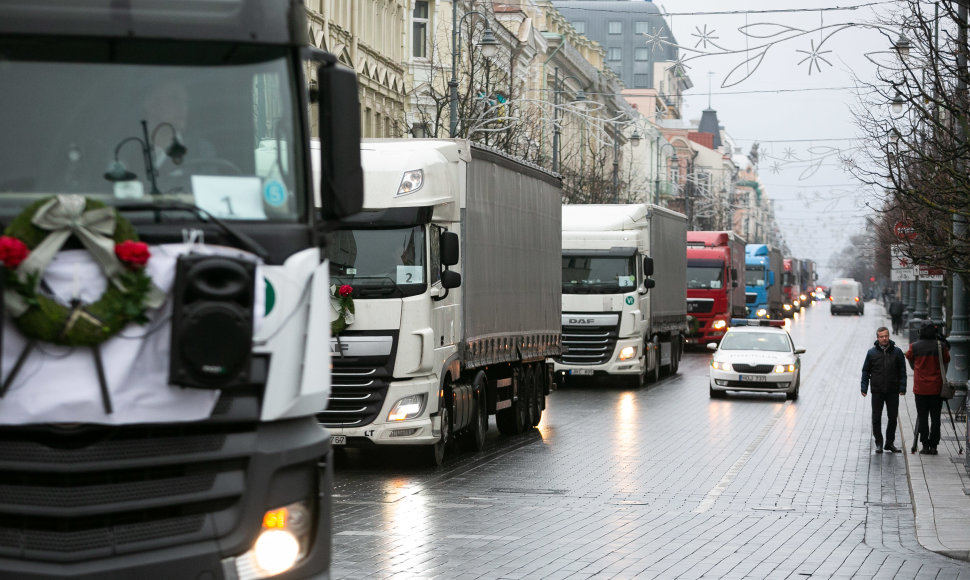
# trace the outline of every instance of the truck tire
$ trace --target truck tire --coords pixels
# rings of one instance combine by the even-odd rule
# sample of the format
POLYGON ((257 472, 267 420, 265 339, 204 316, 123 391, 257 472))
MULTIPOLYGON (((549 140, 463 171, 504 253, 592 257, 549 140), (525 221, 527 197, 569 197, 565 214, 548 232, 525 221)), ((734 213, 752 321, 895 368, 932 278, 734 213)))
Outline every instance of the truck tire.
POLYGON ((477 452, 484 449, 488 424, 488 418, 487 409, 485 401, 485 395, 487 388, 487 379, 484 372, 479 371, 474 378, 472 384, 475 395, 475 416, 471 424, 466 429, 461 439, 461 445, 463 450, 473 452, 477 452))
POLYGON ((544 365, 540 363, 535 365, 534 373, 535 377, 534 406, 535 404, 534 421, 533 426, 537 426, 541 421, 543 411, 545 407, 545 397, 547 374, 544 365))
POLYGON ((439 413, 441 427, 439 441, 428 447, 427 456, 432 467, 437 467, 443 464, 447 447, 451 440, 451 422, 450 411, 446 403, 448 399, 446 395, 439 400, 439 413))
POLYGON ((655 364, 653 370, 649 372, 650 382, 655 383, 659 382, 661 376, 660 359, 660 355, 659 340, 654 344, 652 340, 650 345, 656 347, 652 349, 655 354, 654 359, 655 364))
POLYGON ((679 363, 683 349, 683 338, 679 335, 674 335, 671 345, 671 375, 675 375, 679 369, 679 363))

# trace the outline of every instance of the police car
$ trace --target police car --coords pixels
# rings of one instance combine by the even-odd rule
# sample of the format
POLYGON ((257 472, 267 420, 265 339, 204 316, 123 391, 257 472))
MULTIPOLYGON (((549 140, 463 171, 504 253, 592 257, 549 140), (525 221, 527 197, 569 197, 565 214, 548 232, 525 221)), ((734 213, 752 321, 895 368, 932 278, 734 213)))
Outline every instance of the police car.
POLYGON ((727 391, 745 391, 769 393, 785 393, 788 400, 796 400, 799 394, 800 380, 800 355, 806 351, 802 348, 796 348, 782 320, 752 320, 735 319, 719 343, 708 343, 706 348, 715 351, 710 363, 710 398, 723 398, 727 391))

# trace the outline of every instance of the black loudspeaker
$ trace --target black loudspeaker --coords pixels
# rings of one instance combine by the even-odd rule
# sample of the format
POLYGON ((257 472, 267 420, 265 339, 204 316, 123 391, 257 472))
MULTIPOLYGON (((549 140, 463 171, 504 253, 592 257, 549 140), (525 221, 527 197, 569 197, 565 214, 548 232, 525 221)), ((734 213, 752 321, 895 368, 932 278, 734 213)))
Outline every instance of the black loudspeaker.
POLYGON ((185 255, 178 258, 173 296, 171 351, 169 375, 170 384, 194 388, 217 389, 248 385, 252 353, 253 315, 256 265, 252 262, 229 257, 217 256, 185 255))

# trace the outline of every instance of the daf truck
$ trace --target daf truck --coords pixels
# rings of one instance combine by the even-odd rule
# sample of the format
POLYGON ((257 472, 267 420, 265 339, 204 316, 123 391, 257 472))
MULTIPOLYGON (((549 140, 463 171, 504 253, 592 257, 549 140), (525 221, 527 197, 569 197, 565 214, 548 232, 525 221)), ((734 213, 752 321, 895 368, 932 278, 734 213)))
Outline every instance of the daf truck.
POLYGON ((329 405, 317 416, 332 434, 333 445, 364 448, 401 446, 415 448, 432 465, 440 465, 453 439, 470 451, 482 450, 492 414, 501 434, 515 434, 539 424, 551 386, 546 358, 560 354, 561 180, 551 172, 465 140, 431 139, 365 139, 360 148, 365 175, 364 210, 338 226, 327 249, 333 281, 352 299, 353 311, 349 318, 334 307, 332 319, 345 328, 329 342, 334 380, 329 405))
POLYGON ((686 260, 686 216, 651 204, 604 204, 600 205, 563 205, 562 210, 562 329, 564 353, 554 359, 553 369, 558 382, 597 377, 626 382, 640 387, 647 381, 658 381, 662 375, 677 373, 687 331, 686 260))
POLYGON ((745 267, 745 239, 731 231, 687 231, 687 308, 690 333, 686 342, 690 345, 704 345, 711 342, 719 342, 733 319, 746 317, 745 290, 743 275, 745 267))
POLYGON ((0 277, 4 284, 0 401, 0 577, 27 580, 328 578, 330 566, 332 465, 329 435, 315 419, 329 397, 329 309, 328 265, 323 260, 321 233, 358 209, 362 198, 357 80, 333 55, 310 48, 305 6, 293 0, 143 1, 138 2, 6 0, 0 3, 0 218, 3 228, 0 277), (309 144, 311 107, 319 116, 320 211, 315 210, 309 144))
POLYGON ((781 276, 783 265, 781 252, 777 249, 765 244, 747 244, 745 263, 746 301, 748 308, 748 318, 767 319, 780 319, 784 317, 783 296, 781 285, 781 276))

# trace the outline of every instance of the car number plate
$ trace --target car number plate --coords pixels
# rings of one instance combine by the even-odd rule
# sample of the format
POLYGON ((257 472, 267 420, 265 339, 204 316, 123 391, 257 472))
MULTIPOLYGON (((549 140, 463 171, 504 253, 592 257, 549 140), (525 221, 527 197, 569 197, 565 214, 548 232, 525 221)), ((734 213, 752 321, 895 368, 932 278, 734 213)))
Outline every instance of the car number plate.
POLYGON ((766 382, 766 376, 762 375, 739 375, 739 381, 744 382, 766 382))
POLYGON ((593 375, 593 370, 591 369, 574 369, 572 370, 571 370, 570 374, 574 375, 578 375, 587 376, 593 375))
POLYGON ((330 439, 331 445, 346 445, 346 436, 342 435, 332 435, 330 439))

